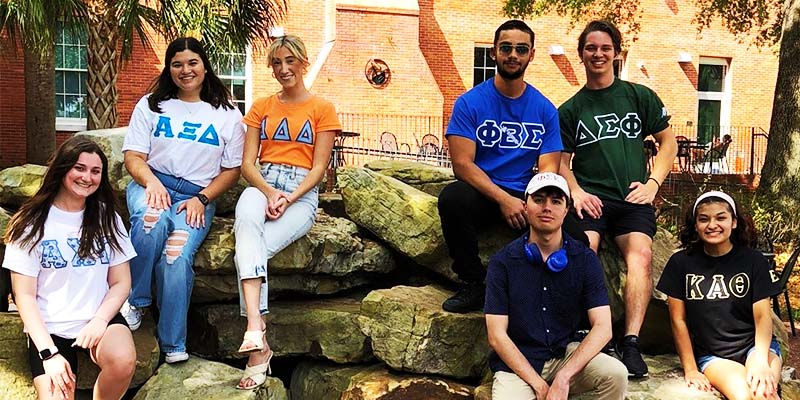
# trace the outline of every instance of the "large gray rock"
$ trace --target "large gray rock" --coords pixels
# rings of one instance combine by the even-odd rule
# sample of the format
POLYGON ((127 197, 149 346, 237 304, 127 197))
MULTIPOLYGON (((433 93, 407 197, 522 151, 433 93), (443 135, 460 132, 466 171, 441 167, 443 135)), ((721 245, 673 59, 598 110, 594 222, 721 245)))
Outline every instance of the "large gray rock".
POLYGON ((391 373, 383 365, 360 366, 340 366, 304 361, 297 366, 293 372, 291 383, 291 391, 293 399, 302 400, 368 400, 379 399, 426 400, 432 399, 441 400, 462 400, 472 399, 472 387, 438 377, 391 373))
MULTIPOLYGON (((361 362, 372 358, 369 339, 361 332, 357 319, 360 309, 360 301, 356 297, 335 299, 289 302, 270 302, 270 312, 267 316, 267 340, 276 356, 307 356, 326 359, 339 363, 361 362)), ((236 351, 241 344, 245 326, 245 318, 240 316, 238 305, 209 305, 192 307, 189 318, 189 345, 193 353, 212 358, 239 358, 244 357, 236 351)))
POLYGON ((427 164, 404 160, 375 160, 364 164, 364 167, 399 180, 419 190, 437 197, 445 186, 455 181, 455 176, 451 168, 438 167, 427 164))
MULTIPOLYGON (((457 279, 450 266, 451 262, 443 239, 437 207, 437 198, 414 188, 394 178, 360 167, 347 167, 339 169, 338 178, 347 214, 356 224, 371 231, 393 248, 409 257, 415 262, 432 270, 443 276, 453 280, 457 279)), ((479 244, 481 258, 486 264, 490 256, 504 245, 511 241, 516 234, 504 225, 500 223, 492 227, 487 228, 479 244)))
POLYGON ((43 166, 32 164, 23 165, 4 169, 0 173, 0 205, 14 207, 18 207, 37 192, 41 184, 47 168, 43 166))
POLYGON ((124 200, 124 192, 127 185, 131 178, 124 166, 124 155, 122 148, 127 131, 127 127, 104 129, 78 132, 73 136, 87 138, 98 144, 108 159, 108 168, 109 180, 115 190, 121 193, 124 200))
POLYGON ((174 364, 163 364, 157 371, 156 375, 148 381, 137 393, 133 400, 190 399, 217 400, 288 400, 288 395, 281 381, 277 378, 269 377, 263 386, 257 390, 239 390, 235 388, 242 375, 242 371, 224 364, 205 360, 191 356, 187 362, 174 364))
POLYGON ((30 369, 27 356, 27 339, 23 331, 23 324, 17 313, 0 313, 0 399, 29 400, 35 400, 36 396, 30 375, 30 369))
MULTIPOLYGON (((338 277, 323 275, 306 275, 302 274, 290 275, 272 275, 268 276, 269 286, 269 298, 273 299, 286 295, 314 296, 335 294, 347 290, 368 285, 375 282, 375 275, 354 273, 343 277, 338 277)), ((232 301, 238 299, 239 295, 236 275, 195 275, 191 303, 206 303, 232 301)))
MULTIPOLYGON (((146 314, 140 328, 132 333, 135 345, 137 356, 135 372, 129 387, 138 387, 144 384, 155 372, 157 368, 160 354, 160 349, 155 334, 155 324, 152 318, 152 314, 146 314)), ((92 389, 95 382, 100 371, 99 367, 93 363, 87 354, 83 352, 78 352, 78 358, 79 372, 77 382, 78 389, 92 389)))
POLYGON ((363 299, 359 323, 364 333, 371 338, 374 355, 393 369, 425 374, 437 374, 459 378, 480 377, 486 366, 488 348, 485 323, 483 314, 476 312, 461 314, 450 313, 442 310, 441 303, 453 294, 435 286, 415 287, 397 286, 393 288, 373 291, 363 299))

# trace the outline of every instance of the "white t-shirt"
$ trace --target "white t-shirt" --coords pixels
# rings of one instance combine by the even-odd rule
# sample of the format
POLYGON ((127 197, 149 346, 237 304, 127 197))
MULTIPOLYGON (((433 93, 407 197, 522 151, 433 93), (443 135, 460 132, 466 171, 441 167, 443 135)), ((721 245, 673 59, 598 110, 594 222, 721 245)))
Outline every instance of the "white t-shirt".
POLYGON ((24 275, 37 278, 37 302, 41 316, 49 333, 68 339, 75 338, 81 329, 93 318, 109 288, 107 280, 109 267, 117 266, 135 257, 136 253, 119 215, 115 215, 117 223, 124 233, 115 237, 124 252, 116 252, 107 244, 103 255, 98 259, 78 259, 77 252, 80 242, 83 212, 67 212, 52 206, 46 219, 42 240, 34 246, 31 252, 13 243, 7 245, 2 267, 24 275))
POLYGON ((206 187, 220 172, 221 168, 234 168, 241 166, 244 140, 244 126, 242 122, 242 115, 238 109, 227 110, 222 107, 216 109, 206 102, 185 102, 174 98, 160 103, 161 114, 149 110, 148 95, 138 101, 133 112, 123 146, 123 152, 129 150, 148 154, 147 164, 156 171, 185 179, 199 186, 206 187))

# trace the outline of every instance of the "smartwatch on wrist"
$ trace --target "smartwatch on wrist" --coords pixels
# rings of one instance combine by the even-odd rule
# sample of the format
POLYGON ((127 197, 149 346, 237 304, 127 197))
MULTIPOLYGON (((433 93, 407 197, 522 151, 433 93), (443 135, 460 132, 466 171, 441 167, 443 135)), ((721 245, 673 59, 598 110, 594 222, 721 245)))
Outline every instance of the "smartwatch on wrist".
POLYGON ((194 196, 205 206, 206 206, 209 204, 209 200, 207 196, 201 193, 199 193, 194 196))
POLYGON ((39 356, 42 361, 47 360, 53 357, 58 354, 59 354, 59 351, 57 347, 53 346, 54 347, 46 348, 40 352, 39 350, 39 356))

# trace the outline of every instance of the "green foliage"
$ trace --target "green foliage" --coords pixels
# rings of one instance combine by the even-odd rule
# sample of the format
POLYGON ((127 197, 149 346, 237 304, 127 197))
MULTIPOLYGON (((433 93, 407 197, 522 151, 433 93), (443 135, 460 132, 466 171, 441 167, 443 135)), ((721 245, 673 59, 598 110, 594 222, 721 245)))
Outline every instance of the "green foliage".
MULTIPOLYGON (((725 27, 732 33, 741 38, 749 37, 756 45, 763 46, 775 43, 780 39, 783 11, 782 2, 775 0, 695 0, 697 12, 693 21, 700 31, 709 26, 716 18, 720 18, 725 27)), ((560 16, 569 16, 573 27, 577 22, 586 22, 597 19, 605 19, 615 23, 623 33, 635 35, 641 29, 640 20, 642 13, 639 0, 506 0, 503 9, 505 15, 516 18, 534 17, 554 12, 560 16)))
POLYGON ((55 43, 58 25, 62 24, 69 29, 75 29, 77 24, 86 14, 85 4, 79 0, 9 0, 0 2, 0 32, 5 31, 12 42, 20 38, 28 48, 41 55, 47 54, 55 43))
POLYGON ((800 216, 796 213, 787 213, 778 208, 771 202, 765 198, 759 198, 754 196, 750 205, 750 211, 757 230, 768 240, 777 245, 787 245, 798 242, 798 234, 800 234, 800 216))

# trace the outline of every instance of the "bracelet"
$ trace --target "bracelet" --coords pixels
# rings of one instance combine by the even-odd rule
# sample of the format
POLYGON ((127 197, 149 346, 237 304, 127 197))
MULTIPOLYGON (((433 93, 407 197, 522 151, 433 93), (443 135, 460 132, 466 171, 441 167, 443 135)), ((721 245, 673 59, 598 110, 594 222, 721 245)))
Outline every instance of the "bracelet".
POLYGON ((650 177, 649 176, 648 181, 650 180, 654 181, 657 185, 658 189, 660 189, 661 184, 656 179, 652 177, 650 177))

